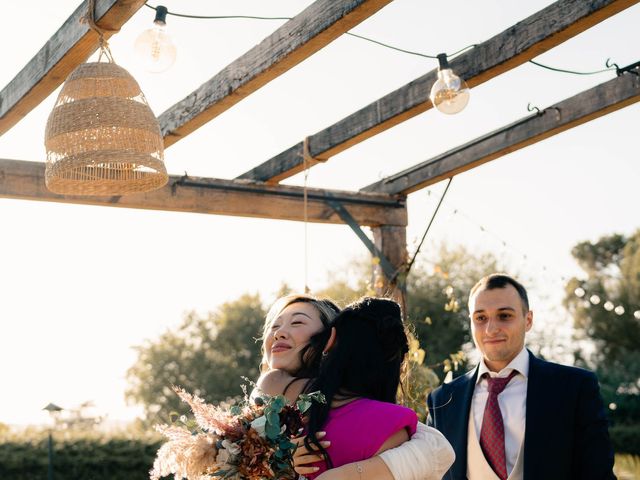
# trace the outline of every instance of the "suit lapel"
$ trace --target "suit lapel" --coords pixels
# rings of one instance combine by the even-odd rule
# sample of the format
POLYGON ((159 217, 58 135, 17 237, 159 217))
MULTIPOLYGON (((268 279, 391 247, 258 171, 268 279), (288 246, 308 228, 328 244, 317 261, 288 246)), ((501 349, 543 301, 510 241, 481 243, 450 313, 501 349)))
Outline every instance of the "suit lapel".
POLYGON ((548 429, 550 411, 547 406, 550 397, 544 393, 550 388, 548 376, 546 375, 545 362, 537 358, 529 351, 529 357, 530 361, 527 385, 526 413, 524 447, 524 465, 523 480, 532 479, 534 474, 533 469, 541 459, 537 456, 538 452, 545 452, 545 437, 549 434, 548 429))
POLYGON ((472 398, 478 371, 477 367, 459 379, 460 380, 451 385, 451 389, 449 402, 451 403, 450 408, 446 408, 446 415, 448 419, 444 424, 449 426, 449 433, 444 435, 450 440, 456 455, 456 460, 452 468, 453 479, 466 479, 467 461, 467 443, 468 425, 472 398))

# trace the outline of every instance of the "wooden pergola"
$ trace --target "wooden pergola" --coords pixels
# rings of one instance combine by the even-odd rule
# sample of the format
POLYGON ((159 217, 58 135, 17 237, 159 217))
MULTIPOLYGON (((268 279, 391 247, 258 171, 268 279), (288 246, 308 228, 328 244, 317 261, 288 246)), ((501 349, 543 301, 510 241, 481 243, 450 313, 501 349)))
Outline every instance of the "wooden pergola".
MULTIPOLYGON (((640 66, 633 70, 430 159, 354 192, 283 185, 279 182, 318 163, 327 162, 334 155, 433 107, 427 96, 438 70, 429 72, 320 131, 309 135, 293 146, 234 179, 171 176, 165 188, 149 193, 118 197, 87 197, 54 195, 45 188, 43 162, 0 159, 0 197, 94 205, 280 219, 349 225, 379 260, 387 284, 380 288, 396 287, 407 265, 406 227, 407 223, 406 197, 410 193, 634 103, 640 100, 640 66), (361 226, 372 227, 373 242, 361 231, 361 226), (307 216, 302 206, 306 196, 307 216)), ((318 0, 159 116, 165 147, 170 147, 263 86, 283 74, 387 5, 392 0, 318 0)), ((451 67, 472 88, 517 67, 633 5, 640 0, 559 0, 452 60, 451 67)), ((85 0, 15 78, 0 93, 0 135, 4 134, 61 85, 71 71, 98 49, 98 35, 80 20, 86 14, 89 0, 85 0)), ((144 4, 146 0, 95 0, 95 20, 107 37, 118 31, 144 4)))

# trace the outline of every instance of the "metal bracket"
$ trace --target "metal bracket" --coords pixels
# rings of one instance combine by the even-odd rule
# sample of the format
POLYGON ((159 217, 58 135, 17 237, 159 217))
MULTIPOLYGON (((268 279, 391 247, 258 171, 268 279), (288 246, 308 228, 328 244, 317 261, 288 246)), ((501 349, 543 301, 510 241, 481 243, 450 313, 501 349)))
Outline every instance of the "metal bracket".
POLYGON ((326 198, 325 201, 354 232, 363 243, 373 256, 379 258, 381 267, 384 274, 389 281, 393 281, 397 275, 397 270, 384 255, 375 245, 363 231, 356 221, 346 209, 338 200, 331 198, 326 198))

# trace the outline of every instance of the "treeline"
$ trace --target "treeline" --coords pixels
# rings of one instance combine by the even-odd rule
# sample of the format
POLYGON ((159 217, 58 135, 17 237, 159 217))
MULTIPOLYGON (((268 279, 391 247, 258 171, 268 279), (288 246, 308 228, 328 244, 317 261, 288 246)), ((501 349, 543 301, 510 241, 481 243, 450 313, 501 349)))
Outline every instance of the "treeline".
MULTIPOLYGON (((157 451, 161 443, 148 438, 132 439, 117 439, 76 438, 53 441, 53 471, 55 480, 147 480, 157 451)), ((15 480, 47 479, 49 459, 48 439, 39 440, 15 440, 0 442, 0 478, 15 480)))

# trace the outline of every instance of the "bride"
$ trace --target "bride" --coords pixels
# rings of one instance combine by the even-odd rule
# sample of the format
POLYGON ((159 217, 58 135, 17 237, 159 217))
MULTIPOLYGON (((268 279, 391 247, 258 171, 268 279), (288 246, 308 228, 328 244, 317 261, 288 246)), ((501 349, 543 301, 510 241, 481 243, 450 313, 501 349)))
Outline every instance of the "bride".
POLYGON ((453 463, 454 453, 446 439, 436 430, 421 423, 415 424, 415 412, 395 404, 395 395, 400 379, 401 366, 408 349, 399 307, 395 302, 385 299, 365 298, 341 311, 332 302, 307 295, 289 295, 277 300, 267 314, 263 334, 263 349, 262 374, 257 383, 259 389, 270 395, 284 394, 291 402, 300 394, 320 390, 327 394, 328 405, 313 405, 308 429, 322 439, 321 429, 328 431, 323 440, 310 435, 295 453, 296 472, 323 480, 353 479, 388 480, 440 480, 453 463), (333 467, 316 476, 328 466, 333 467))

